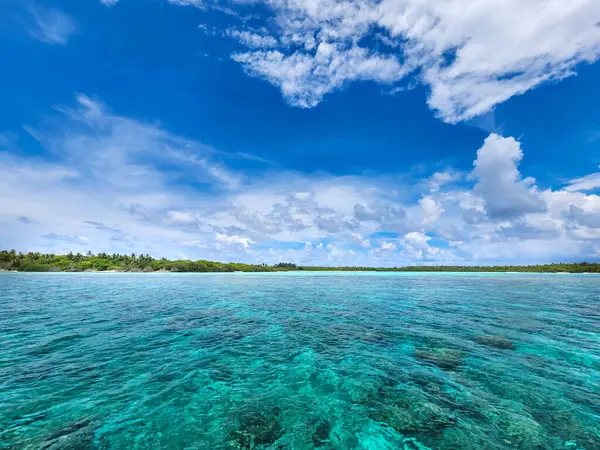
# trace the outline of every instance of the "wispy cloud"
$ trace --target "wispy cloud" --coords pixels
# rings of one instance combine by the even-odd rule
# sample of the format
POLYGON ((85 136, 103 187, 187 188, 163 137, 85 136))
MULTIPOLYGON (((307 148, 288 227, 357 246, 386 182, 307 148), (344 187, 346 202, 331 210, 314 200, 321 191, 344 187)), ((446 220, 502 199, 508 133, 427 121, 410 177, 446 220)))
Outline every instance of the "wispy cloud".
POLYGON ((200 8, 204 8, 205 4, 205 0, 168 0, 169 3, 182 6, 194 6, 200 8))
POLYGON ((593 130, 595 131, 588 132, 586 142, 591 143, 595 142, 599 140, 600 140, 600 130, 593 130))
POLYGON ((61 10, 54 8, 45 8, 38 5, 33 5, 29 10, 33 22, 28 29, 30 35, 36 39, 49 44, 63 45, 67 44, 69 39, 78 29, 78 24, 76 20, 61 10))
POLYGON ((278 42, 275 38, 269 35, 259 33, 246 30, 242 31, 234 29, 228 29, 225 34, 236 39, 241 43, 249 47, 254 48, 271 48, 277 46, 278 42))
POLYGON ((141 122, 113 114, 101 103, 79 93, 76 108, 59 107, 57 109, 69 118, 72 129, 69 135, 46 134, 38 131, 36 135, 46 147, 77 161, 89 177, 106 177, 123 188, 136 188, 141 184, 153 179, 157 182, 165 182, 164 176, 154 168, 163 165, 177 169, 170 174, 208 185, 219 184, 223 187, 234 188, 239 185, 238 175, 230 171, 218 160, 219 152, 204 144, 176 136, 164 130, 157 125, 141 122))
POLYGON ((400 265, 417 263, 541 261, 600 258, 600 196, 583 192, 596 185, 597 173, 573 180, 565 190, 543 189, 520 171, 519 164, 525 152, 517 140, 491 133, 474 157, 473 170, 466 176, 451 168, 403 184, 396 178, 377 176, 340 176, 293 173, 266 166, 259 177, 247 176, 220 160, 221 153, 204 144, 171 134, 159 126, 120 116, 92 98, 80 94, 74 107, 58 109, 62 114, 49 126, 35 130, 40 143, 48 153, 45 159, 19 156, 9 148, 0 155, 0 247, 16 247, 23 250, 144 252, 158 256, 177 257, 181 252, 192 258, 262 262, 292 261, 304 264, 400 265))
POLYGON ((587 191, 595 190, 596 189, 600 189, 600 172, 596 172, 577 179, 570 180, 564 190, 568 192, 587 191))

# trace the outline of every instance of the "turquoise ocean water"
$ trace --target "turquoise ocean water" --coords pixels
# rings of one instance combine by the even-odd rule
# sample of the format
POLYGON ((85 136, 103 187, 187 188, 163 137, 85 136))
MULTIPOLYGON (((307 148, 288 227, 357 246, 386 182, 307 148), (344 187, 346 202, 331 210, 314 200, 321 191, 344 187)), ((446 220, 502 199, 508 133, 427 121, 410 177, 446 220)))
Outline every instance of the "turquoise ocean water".
POLYGON ((403 449, 600 449, 600 275, 348 273, 200 274, 2 274, 0 280, 0 449, 403 449))

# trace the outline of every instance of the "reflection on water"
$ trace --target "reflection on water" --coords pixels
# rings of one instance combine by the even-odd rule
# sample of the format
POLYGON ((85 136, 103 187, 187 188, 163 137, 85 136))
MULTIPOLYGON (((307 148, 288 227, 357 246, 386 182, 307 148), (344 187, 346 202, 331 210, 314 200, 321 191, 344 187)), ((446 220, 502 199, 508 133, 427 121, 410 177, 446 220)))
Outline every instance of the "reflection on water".
POLYGON ((600 277, 591 275, 325 274, 0 274, 0 449, 385 449, 600 449, 600 277))

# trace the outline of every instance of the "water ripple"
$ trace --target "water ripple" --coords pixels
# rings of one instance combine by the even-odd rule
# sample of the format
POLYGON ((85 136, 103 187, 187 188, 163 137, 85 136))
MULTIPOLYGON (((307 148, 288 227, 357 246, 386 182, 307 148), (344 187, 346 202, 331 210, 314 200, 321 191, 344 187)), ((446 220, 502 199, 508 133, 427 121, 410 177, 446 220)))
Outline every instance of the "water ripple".
POLYGON ((492 274, 277 274, 0 274, 0 449, 407 449, 600 449, 600 277, 580 275, 492 274))

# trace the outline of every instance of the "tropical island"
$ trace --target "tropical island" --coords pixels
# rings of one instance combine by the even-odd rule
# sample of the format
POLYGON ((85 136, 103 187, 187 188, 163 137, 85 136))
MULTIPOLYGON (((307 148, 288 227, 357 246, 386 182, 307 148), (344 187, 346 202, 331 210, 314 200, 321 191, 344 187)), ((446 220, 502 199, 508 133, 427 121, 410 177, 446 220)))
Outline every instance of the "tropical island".
POLYGON ((22 253, 15 250, 1 250, 0 255, 0 271, 37 272, 104 272, 108 271, 121 272, 274 272, 297 271, 337 271, 406 272, 532 272, 555 273, 600 273, 600 263, 558 263, 537 265, 471 266, 434 266, 426 265, 395 267, 348 267, 303 266, 284 262, 273 265, 237 263, 226 263, 203 260, 168 260, 164 258, 156 259, 147 254, 138 254, 101 253, 95 254, 90 251, 85 254, 77 253, 69 253, 65 255, 46 254, 37 252, 22 253))

